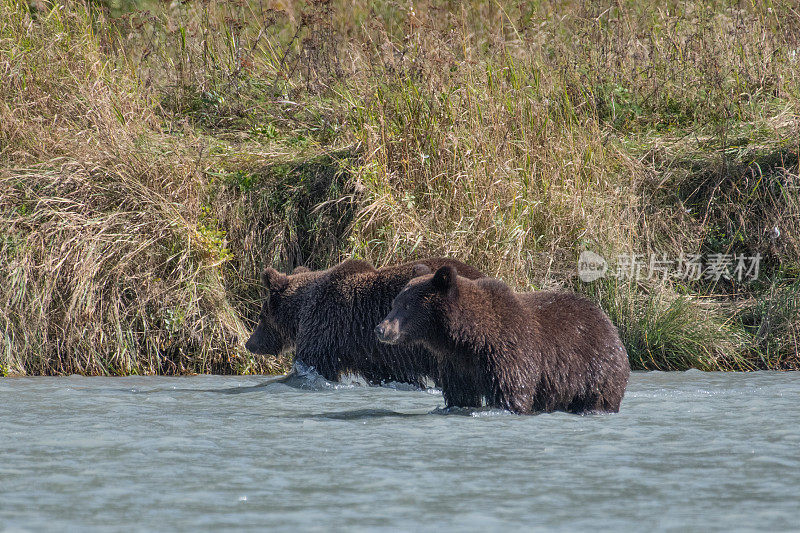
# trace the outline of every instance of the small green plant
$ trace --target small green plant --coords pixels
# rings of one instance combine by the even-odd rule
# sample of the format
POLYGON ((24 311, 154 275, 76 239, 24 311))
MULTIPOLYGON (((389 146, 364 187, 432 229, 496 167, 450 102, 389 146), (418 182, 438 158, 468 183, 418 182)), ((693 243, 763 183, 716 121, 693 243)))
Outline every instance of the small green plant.
POLYGON ((269 123, 265 123, 267 124, 255 125, 250 130, 251 135, 267 139, 274 139, 278 137, 278 131, 273 124, 269 123))
POLYGON ((232 258, 233 254, 226 246, 226 231, 219 228, 219 222, 214 216, 210 206, 202 206, 200 220, 197 227, 197 235, 200 248, 205 253, 219 263, 223 263, 232 258))
POLYGON ((256 174, 242 170, 236 170, 232 172, 227 172, 209 173, 210 175, 222 178, 223 183, 228 186, 233 185, 237 187, 241 193, 250 192, 257 183, 259 178, 256 174))

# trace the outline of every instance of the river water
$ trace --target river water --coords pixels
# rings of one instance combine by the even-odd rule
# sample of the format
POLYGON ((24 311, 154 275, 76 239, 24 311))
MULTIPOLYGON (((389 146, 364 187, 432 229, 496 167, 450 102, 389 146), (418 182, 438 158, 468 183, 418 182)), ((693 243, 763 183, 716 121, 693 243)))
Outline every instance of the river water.
POLYGON ((438 531, 532 530, 563 531, 798 530, 800 519, 800 373, 706 373, 691 371, 680 373, 633 373, 620 414, 584 417, 560 413, 525 417, 496 411, 441 413, 442 397, 437 391, 411 391, 354 384, 333 386, 321 380, 294 380, 291 386, 267 377, 0 378, 0 530, 254 530, 425 530, 438 531))

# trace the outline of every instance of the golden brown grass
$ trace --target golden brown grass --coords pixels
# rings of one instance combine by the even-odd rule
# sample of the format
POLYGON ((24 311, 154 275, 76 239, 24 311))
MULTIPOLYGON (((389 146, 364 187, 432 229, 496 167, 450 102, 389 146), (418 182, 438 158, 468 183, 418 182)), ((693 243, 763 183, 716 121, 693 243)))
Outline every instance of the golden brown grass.
POLYGON ((200 199, 205 181, 189 144, 176 143, 162 134, 153 103, 124 65, 107 57, 94 33, 92 14, 78 4, 53 9, 33 19, 23 3, 5 2, 0 17, 2 28, 2 148, 3 166, 0 170, 0 211, 2 215, 0 327, 3 343, 2 365, 4 373, 65 373, 108 374, 270 370, 273 362, 246 360, 236 342, 248 332, 227 301, 221 277, 222 246, 202 225, 200 199))
POLYGON ((72 2, 30 13, 27 4, 5 0, 0 11, 0 217, 3 293, 0 298, 1 366, 10 373, 100 373, 270 370, 271 359, 250 359, 233 340, 246 334, 258 306, 257 271, 264 266, 324 266, 350 255, 382 264, 430 254, 458 256, 520 288, 564 286, 585 292, 600 302, 620 326, 635 368, 798 368, 793 292, 800 267, 799 133, 800 16, 791 2, 645 2, 609 5, 599 2, 276 2, 110 3, 113 12, 72 2), (754 283, 608 280, 587 285, 576 280, 576 256, 587 248, 613 259, 618 254, 762 253, 761 278, 754 283))

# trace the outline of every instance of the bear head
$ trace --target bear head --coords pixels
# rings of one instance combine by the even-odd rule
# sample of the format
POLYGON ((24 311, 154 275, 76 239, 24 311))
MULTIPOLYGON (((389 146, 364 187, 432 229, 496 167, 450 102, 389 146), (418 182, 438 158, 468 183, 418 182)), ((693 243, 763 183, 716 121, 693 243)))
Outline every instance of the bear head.
POLYGON ((278 355, 294 348, 299 320, 299 310, 304 300, 305 290, 314 280, 313 273, 304 267, 298 267, 291 275, 283 274, 272 268, 265 269, 261 276, 261 282, 266 294, 259 316, 259 323, 245 345, 246 349, 253 353, 263 355, 278 355))
POLYGON ((384 320, 376 326, 375 333, 379 341, 388 344, 424 344, 434 348, 443 332, 442 318, 458 296, 458 277, 456 269, 452 266, 443 266, 434 273, 425 265, 415 265, 414 272, 417 276, 408 282, 401 292, 393 300, 391 310, 384 320))

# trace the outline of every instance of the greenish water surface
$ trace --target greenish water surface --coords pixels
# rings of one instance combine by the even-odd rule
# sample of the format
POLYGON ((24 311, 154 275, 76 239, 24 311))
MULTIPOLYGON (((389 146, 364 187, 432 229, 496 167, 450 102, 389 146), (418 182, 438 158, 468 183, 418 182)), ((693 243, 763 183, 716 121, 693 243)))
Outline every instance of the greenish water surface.
POLYGON ((583 417, 561 413, 523 417, 494 410, 443 414, 439 391, 410 391, 393 388, 329 384, 320 379, 296 379, 289 385, 267 377, 226 377, 34 378, 0 379, 0 531, 72 530, 97 531, 301 530, 572 531, 796 530, 800 525, 800 375, 796 373, 633 373, 620 414, 583 417))

